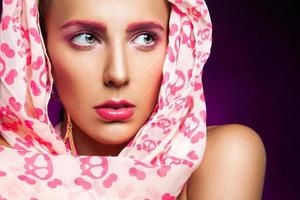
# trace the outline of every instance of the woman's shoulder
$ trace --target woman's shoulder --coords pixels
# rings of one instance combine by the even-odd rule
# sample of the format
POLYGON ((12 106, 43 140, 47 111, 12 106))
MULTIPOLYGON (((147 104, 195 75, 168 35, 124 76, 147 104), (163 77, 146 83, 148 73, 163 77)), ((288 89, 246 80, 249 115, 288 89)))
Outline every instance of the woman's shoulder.
MULTIPOLYGON (((247 126, 240 124, 227 124, 225 125, 213 126, 209 126, 207 130, 207 150, 209 150, 213 148, 217 150, 219 150, 223 148, 227 148, 226 149, 225 153, 232 150, 249 150, 251 151, 246 153, 254 153, 253 148, 254 147, 256 147, 256 150, 264 150, 264 146, 261 138, 257 132, 251 128, 247 126), (231 147, 230 149, 228 148, 231 147), (248 148, 251 147, 250 149, 248 148)), ((233 153, 237 153, 239 152, 235 152, 233 153)), ((261 153, 263 152, 259 152, 257 153, 261 153)))
POLYGON ((249 127, 239 124, 230 124, 226 125, 214 126, 208 127, 207 134, 207 144, 204 156, 201 164, 197 170, 192 175, 189 179, 186 185, 186 195, 182 195, 180 196, 179 200, 183 200, 187 199, 191 200, 196 199, 260 199, 261 197, 264 180, 266 157, 265 149, 262 141, 258 133, 249 127))

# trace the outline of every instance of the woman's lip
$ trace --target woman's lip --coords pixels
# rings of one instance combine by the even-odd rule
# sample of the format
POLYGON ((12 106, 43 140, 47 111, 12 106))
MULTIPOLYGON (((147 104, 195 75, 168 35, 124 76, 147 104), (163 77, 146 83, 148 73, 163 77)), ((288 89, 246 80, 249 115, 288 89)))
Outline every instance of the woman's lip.
POLYGON ((135 111, 135 105, 134 105, 126 100, 115 101, 113 100, 109 100, 99 105, 94 107, 98 116, 107 121, 122 121, 129 120, 133 115, 135 111))
POLYGON ((109 108, 96 108, 96 113, 102 118, 107 121, 122 121, 129 120, 133 115, 135 111, 134 107, 130 107, 126 108, 113 109, 109 108))
POLYGON ((107 101, 106 101, 103 103, 97 106, 95 106, 96 110, 98 108, 110 108, 114 109, 123 108, 134 107, 136 106, 126 100, 115 101, 113 100, 109 100, 107 101))

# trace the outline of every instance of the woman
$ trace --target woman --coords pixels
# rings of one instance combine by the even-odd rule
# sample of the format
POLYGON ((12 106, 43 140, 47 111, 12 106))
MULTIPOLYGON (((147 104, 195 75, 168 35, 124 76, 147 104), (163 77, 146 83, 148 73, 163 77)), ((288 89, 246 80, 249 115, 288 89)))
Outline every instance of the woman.
POLYGON ((4 199, 143 199, 232 199, 259 199, 262 191, 265 162, 263 145, 255 132, 248 128, 240 125, 229 125, 209 128, 208 140, 204 156, 206 140, 205 104, 201 79, 203 66, 208 57, 211 43, 211 24, 207 8, 203 1, 175 0, 168 2, 161 0, 132 0, 126 1, 108 0, 71 1, 73 0, 40 1, 41 21, 45 47, 38 26, 38 8, 34 1, 24 1, 4 0, 0 42, 1 47, 0 62, 1 93, 0 108, 0 130, 3 138, 0 159, 3 164, 0 168, 0 197, 4 199), (64 106, 65 114, 63 122, 57 126, 55 131, 48 118, 47 105, 54 84, 57 90, 56 95, 64 106), (171 13, 168 6, 172 6, 171 13))

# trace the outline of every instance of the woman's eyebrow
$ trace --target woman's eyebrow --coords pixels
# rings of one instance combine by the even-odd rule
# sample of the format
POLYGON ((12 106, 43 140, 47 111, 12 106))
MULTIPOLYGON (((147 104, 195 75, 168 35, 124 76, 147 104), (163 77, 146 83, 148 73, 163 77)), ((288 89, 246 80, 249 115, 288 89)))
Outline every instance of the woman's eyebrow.
POLYGON ((137 23, 133 23, 129 24, 126 30, 127 33, 130 33, 135 32, 139 30, 148 29, 159 29, 163 31, 164 31, 164 30, 163 26, 158 23, 152 22, 135 22, 137 23))
POLYGON ((61 26, 61 29, 63 29, 73 26, 79 26, 85 28, 94 29, 100 32, 101 32, 105 33, 107 29, 105 25, 102 23, 97 21, 97 22, 89 20, 71 20, 67 22, 61 26))

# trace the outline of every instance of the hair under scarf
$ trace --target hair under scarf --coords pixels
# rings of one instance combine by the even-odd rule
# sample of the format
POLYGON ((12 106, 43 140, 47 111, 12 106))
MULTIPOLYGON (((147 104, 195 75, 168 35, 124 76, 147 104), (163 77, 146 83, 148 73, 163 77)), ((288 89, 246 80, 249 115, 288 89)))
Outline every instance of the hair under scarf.
POLYGON ((169 43, 163 69, 163 80, 161 86, 157 105, 150 118, 123 150, 116 157, 108 156, 72 156, 67 146, 63 143, 62 139, 55 131, 49 119, 47 107, 51 94, 53 79, 51 75, 51 64, 47 56, 39 25, 38 0, 3 0, 3 10, 0 27, 0 133, 12 148, 0 147, 0 199, 131 199, 171 200, 178 196, 185 183, 192 173, 200 164, 204 153, 206 138, 206 108, 202 82, 203 67, 210 54, 212 31, 212 27, 208 10, 203 0, 168 0, 172 5, 169 24, 169 43))

